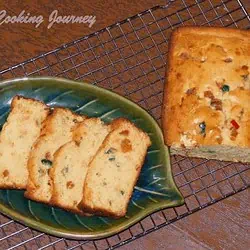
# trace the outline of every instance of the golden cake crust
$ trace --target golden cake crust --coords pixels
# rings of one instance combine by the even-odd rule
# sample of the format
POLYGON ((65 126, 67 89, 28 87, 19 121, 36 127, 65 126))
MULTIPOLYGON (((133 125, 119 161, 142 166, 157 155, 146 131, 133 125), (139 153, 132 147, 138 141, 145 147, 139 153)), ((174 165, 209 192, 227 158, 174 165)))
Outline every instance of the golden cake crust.
POLYGON ((185 147, 194 147, 202 145, 221 145, 245 147, 250 147, 250 78, 249 74, 250 70, 250 31, 236 29, 222 28, 198 27, 182 27, 175 30, 171 35, 165 86, 162 116, 162 125, 164 133, 165 142, 168 146, 185 147))

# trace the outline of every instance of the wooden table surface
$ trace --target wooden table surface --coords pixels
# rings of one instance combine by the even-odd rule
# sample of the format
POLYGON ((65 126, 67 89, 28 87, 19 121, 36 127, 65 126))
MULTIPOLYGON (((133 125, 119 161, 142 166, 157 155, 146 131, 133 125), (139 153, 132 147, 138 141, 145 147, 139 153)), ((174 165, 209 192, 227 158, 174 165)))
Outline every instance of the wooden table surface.
MULTIPOLYGON (((65 0, 61 1, 53 0, 45 0, 23 1, 19 0, 13 1, 5 0, 1 0, 0 6, 0 10, 6 10, 9 15, 19 14, 23 10, 25 10, 33 15, 43 15, 45 19, 45 23, 36 28, 31 24, 2 24, 0 27, 1 31, 0 42, 0 70, 4 69, 14 64, 18 63, 42 53, 53 49, 63 44, 91 33, 156 5, 164 5, 167 1, 159 0, 92 0, 87 1, 75 0, 65 0), (51 29, 47 29, 47 20, 50 13, 56 9, 63 15, 84 15, 89 14, 96 15, 97 19, 95 24, 90 29, 87 25, 77 24, 55 24, 51 29)), ((161 229, 121 247, 123 250, 138 249, 250 249, 250 239, 249 235, 250 229, 250 189, 244 191, 204 209, 161 229)), ((250 0, 242 0, 242 2, 250 13, 250 0)), ((186 4, 196 2, 193 0, 186 0, 186 4)), ((220 2, 218 1, 210 0, 210 2, 220 2)))

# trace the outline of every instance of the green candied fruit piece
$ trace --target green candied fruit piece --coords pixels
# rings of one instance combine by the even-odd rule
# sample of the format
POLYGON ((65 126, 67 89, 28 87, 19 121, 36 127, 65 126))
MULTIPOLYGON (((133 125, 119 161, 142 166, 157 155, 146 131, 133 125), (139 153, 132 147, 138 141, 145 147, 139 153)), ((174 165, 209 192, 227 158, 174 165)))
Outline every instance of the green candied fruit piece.
POLYGON ((46 159, 42 159, 41 162, 42 164, 48 167, 51 167, 52 166, 52 162, 50 160, 46 159))
POLYGON ((201 122, 199 125, 199 126, 201 133, 201 134, 205 134, 206 132, 206 123, 205 122, 201 122))
POLYGON ((113 156, 109 157, 109 161, 115 161, 115 156, 111 155, 113 156))
POLYGON ((222 87, 222 91, 225 92, 229 92, 230 88, 229 85, 223 85, 222 87))
POLYGON ((107 154, 111 154, 116 152, 116 149, 111 147, 112 148, 110 148, 104 153, 107 154))

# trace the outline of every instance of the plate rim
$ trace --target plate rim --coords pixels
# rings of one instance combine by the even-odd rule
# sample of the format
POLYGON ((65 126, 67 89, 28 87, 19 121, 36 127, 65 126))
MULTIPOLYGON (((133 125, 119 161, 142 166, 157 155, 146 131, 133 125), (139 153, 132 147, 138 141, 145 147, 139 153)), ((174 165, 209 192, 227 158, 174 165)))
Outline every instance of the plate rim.
POLYGON ((179 198, 180 199, 171 202, 167 201, 161 201, 156 204, 152 204, 144 209, 143 212, 139 212, 133 219, 128 219, 128 220, 116 225, 112 225, 109 229, 105 229, 100 232, 95 233, 90 231, 89 233, 83 232, 83 233, 71 231, 68 229, 54 227, 40 221, 35 220, 35 218, 30 218, 27 216, 23 215, 12 208, 10 208, 0 202, 0 212, 6 216, 24 225, 39 231, 45 233, 56 236, 70 239, 83 240, 91 240, 104 238, 121 232, 145 218, 150 215, 162 209, 173 207, 180 206, 184 204, 184 198, 177 185, 175 181, 173 176, 171 163, 170 159, 169 148, 165 145, 162 131, 159 125, 155 119, 143 108, 134 102, 123 96, 102 87, 97 86, 87 81, 83 80, 72 80, 64 78, 59 77, 39 76, 34 76, 32 77, 27 77, 13 78, 6 80, 0 81, 0 94, 1 92, 1 87, 4 87, 10 84, 13 85, 20 82, 45 81, 63 82, 65 84, 73 85, 78 86, 83 89, 99 91, 110 96, 117 98, 126 103, 133 106, 134 108, 138 110, 149 119, 154 126, 156 130, 157 135, 155 136, 160 136, 161 141, 163 142, 165 163, 167 164, 166 169, 170 181, 175 191, 179 198))

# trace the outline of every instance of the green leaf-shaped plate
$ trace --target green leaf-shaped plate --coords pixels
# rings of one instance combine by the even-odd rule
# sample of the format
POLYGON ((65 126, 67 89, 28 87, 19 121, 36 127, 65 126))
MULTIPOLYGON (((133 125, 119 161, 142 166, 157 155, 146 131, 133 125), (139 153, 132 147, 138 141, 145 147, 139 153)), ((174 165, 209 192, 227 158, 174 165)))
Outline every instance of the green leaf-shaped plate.
POLYGON ((99 117, 105 122, 109 122, 118 117, 125 117, 129 119, 144 131, 148 133, 152 141, 152 145, 148 150, 144 165, 130 201, 126 217, 119 219, 114 219, 103 217, 82 217, 48 205, 34 202, 23 197, 24 191, 16 190, 0 190, 0 211, 4 214, 26 225, 41 231, 57 236, 79 239, 95 239, 111 235, 120 232, 154 211, 165 208, 182 205, 184 201, 174 182, 171 171, 170 160, 167 147, 165 147, 161 130, 155 120, 144 110, 132 102, 110 91, 85 83, 72 81, 64 79, 44 77, 37 78, 26 78, 10 80, 0 83, 0 126, 2 126, 6 120, 10 109, 10 103, 13 96, 18 95, 35 98, 43 101, 51 106, 61 106, 66 107, 78 113, 87 115, 90 117, 99 117))

